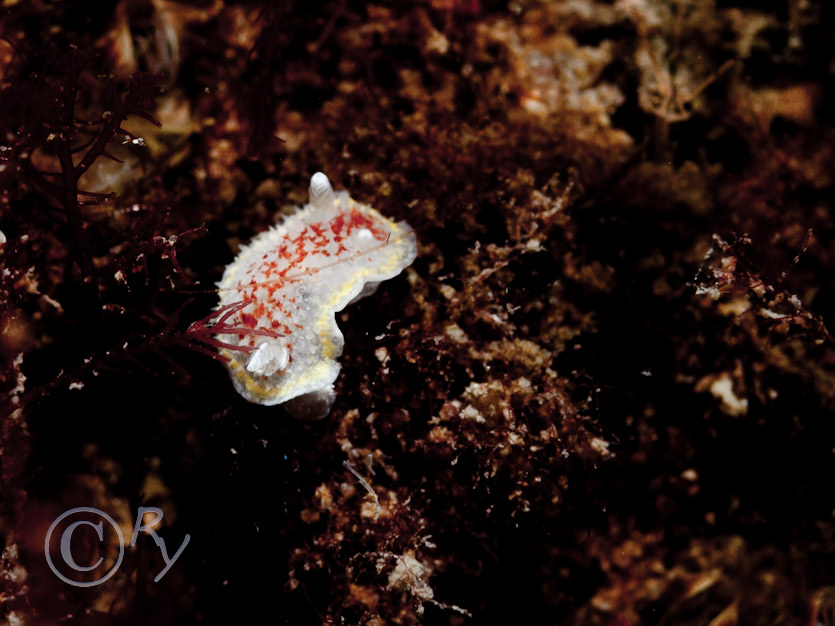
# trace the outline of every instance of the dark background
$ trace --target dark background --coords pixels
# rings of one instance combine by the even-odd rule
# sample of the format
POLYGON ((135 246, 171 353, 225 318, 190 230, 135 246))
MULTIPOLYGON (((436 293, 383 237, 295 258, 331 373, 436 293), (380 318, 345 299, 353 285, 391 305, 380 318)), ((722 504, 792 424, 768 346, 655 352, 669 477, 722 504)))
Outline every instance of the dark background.
MULTIPOLYGON (((251 621, 294 624, 830 624, 835 606, 835 426, 833 238, 833 9, 829 2, 460 1, 276 3, 126 0, 111 3, 19 2, 0 7, 0 325, 2 367, 0 612, 10 624, 208 624, 251 621), (419 256, 410 269, 336 316, 346 341, 332 415, 314 424, 294 421, 279 407, 252 406, 236 394, 211 342, 214 284, 242 245, 306 199, 309 176, 317 170, 388 217, 408 220, 419 237, 419 256), (191 542, 164 579, 152 582, 162 563, 151 536, 141 536, 111 581, 85 590, 64 584, 46 567, 42 542, 51 520, 75 506, 97 507, 117 519, 129 539, 139 506, 162 508, 169 554, 190 534, 191 542), (344 461, 368 480, 381 504, 380 515, 344 461)), ((92 548, 113 555, 115 538, 92 548)))

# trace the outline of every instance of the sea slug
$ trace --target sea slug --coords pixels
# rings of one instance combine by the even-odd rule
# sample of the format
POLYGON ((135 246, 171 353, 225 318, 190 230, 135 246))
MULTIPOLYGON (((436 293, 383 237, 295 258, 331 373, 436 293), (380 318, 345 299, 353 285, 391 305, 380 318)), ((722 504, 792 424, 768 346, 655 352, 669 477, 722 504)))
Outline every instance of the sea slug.
POLYGON ((395 277, 415 260, 417 249, 416 235, 405 221, 395 222, 384 217, 371 207, 355 201, 344 191, 335 192, 325 174, 318 172, 311 177, 308 204, 275 226, 255 237, 226 269, 218 285, 220 296, 217 312, 223 312, 224 329, 235 334, 218 334, 221 355, 225 360, 236 390, 249 401, 264 405, 284 404, 288 411, 298 417, 313 419, 327 414, 335 397, 333 385, 341 368, 336 359, 342 354, 344 339, 336 323, 335 314, 349 304, 373 292, 381 281, 395 277))

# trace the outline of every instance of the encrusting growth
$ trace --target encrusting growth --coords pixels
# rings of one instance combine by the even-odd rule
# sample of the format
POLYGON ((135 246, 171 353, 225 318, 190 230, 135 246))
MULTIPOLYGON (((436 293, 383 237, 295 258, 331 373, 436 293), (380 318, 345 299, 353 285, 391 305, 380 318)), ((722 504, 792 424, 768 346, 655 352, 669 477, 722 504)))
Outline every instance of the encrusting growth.
POLYGON ((369 206, 354 201, 346 191, 335 192, 325 174, 317 172, 310 181, 310 203, 254 239, 226 269, 221 282, 218 310, 224 309, 225 328, 234 328, 235 334, 218 333, 218 340, 226 346, 220 348, 236 390, 249 401, 265 405, 288 403, 285 408, 298 417, 317 418, 327 414, 334 399, 333 384, 341 368, 336 360, 342 353, 344 340, 335 320, 335 313, 351 303, 373 292, 381 281, 394 277, 411 264, 416 257, 417 245, 415 234, 407 222, 392 222, 369 206))

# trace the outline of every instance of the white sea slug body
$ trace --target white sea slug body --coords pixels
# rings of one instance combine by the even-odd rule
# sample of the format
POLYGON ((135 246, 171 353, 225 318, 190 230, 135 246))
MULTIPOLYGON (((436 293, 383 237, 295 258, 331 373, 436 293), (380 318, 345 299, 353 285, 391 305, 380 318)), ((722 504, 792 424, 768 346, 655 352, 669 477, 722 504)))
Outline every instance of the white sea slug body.
POLYGON ((236 390, 249 401, 265 405, 273 405, 291 401, 286 408, 302 417, 321 417, 327 413, 334 398, 333 384, 341 368, 336 360, 342 353, 344 340, 335 320, 335 313, 354 301, 372 292, 379 282, 394 277, 414 261, 417 247, 415 234, 406 222, 392 222, 367 205, 356 202, 344 191, 334 192, 327 177, 319 171, 311 179, 309 204, 253 240, 226 269, 221 281, 219 309, 229 313, 223 328, 236 330, 236 334, 220 334, 217 339, 228 347, 221 349, 236 390))

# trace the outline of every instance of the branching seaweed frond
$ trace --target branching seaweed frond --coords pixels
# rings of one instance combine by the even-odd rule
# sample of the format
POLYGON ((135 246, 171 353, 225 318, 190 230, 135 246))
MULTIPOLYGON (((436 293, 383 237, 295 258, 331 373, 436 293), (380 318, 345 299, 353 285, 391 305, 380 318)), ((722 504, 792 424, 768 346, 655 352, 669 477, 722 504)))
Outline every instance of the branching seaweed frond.
POLYGON ((213 350, 209 350, 206 346, 221 350, 230 350, 249 353, 255 350, 254 346, 238 345, 216 338, 221 335, 249 335, 262 336, 276 339, 282 337, 282 334, 267 330, 231 325, 228 320, 247 305, 247 301, 240 301, 223 306, 204 317, 192 323, 182 336, 182 344, 219 360, 228 361, 227 357, 213 350))

